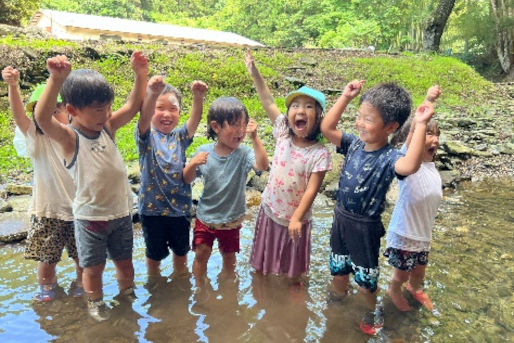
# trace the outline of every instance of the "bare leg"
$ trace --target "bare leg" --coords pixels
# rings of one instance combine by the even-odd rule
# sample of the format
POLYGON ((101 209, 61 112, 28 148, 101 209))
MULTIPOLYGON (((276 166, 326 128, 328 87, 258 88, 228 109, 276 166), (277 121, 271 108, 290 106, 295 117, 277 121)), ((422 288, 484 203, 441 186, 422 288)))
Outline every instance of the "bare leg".
POLYGON ((187 263, 187 254, 182 256, 179 256, 175 254, 173 254, 173 262, 174 274, 179 276, 183 275, 187 275, 189 271, 188 272, 187 263))
POLYGON ((348 290, 349 278, 349 274, 347 275, 337 275, 333 277, 332 282, 332 288, 336 294, 342 297, 347 295, 348 290))
POLYGON ((376 305, 376 300, 378 292, 378 288, 375 292, 371 292, 367 289, 360 287, 359 289, 360 291, 364 296, 366 300, 367 306, 369 311, 375 311, 376 305))
POLYGON ((424 280, 426 266, 424 265, 417 265, 410 273, 409 282, 411 286, 414 291, 422 290, 423 288, 423 278, 424 280))
POLYGON ((151 259, 147 257, 146 259, 147 271, 148 275, 151 276, 159 276, 160 274, 160 266, 161 262, 156 260, 151 259))
POLYGON ((78 258, 75 258, 74 261, 75 261, 76 271, 76 282, 77 286, 82 287, 83 287, 82 278, 83 273, 83 269, 84 268, 80 267, 78 258))
POLYGON ((409 272, 403 271, 399 269, 395 268, 393 273, 393 277, 390 285, 388 289, 387 288, 387 293, 390 297, 394 305, 401 311, 410 311, 411 307, 408 304, 407 300, 403 297, 402 292, 402 286, 409 278, 409 272))
POLYGON ((102 299, 103 295, 102 288, 102 276, 105 266, 105 262, 101 263, 101 264, 90 267, 85 267, 83 270, 83 274, 82 278, 84 289, 89 299, 93 301, 97 300, 102 299))
POLYGON ((122 260, 114 261, 116 271, 116 278, 117 278, 120 291, 122 291, 130 287, 134 287, 134 270, 132 260, 131 258, 122 260))
POLYGON ((212 248, 204 244, 201 244, 195 247, 195 256, 193 264, 193 273, 198 285, 202 285, 206 275, 207 265, 209 259, 212 251, 212 248))
POLYGON ((57 281, 56 274, 56 263, 51 263, 39 262, 38 265, 37 269, 38 277, 38 284, 41 285, 51 285, 57 281))
POLYGON ((236 259, 236 255, 235 251, 230 253, 222 253, 223 263, 223 267, 222 269, 224 274, 233 274, 235 271, 236 259))

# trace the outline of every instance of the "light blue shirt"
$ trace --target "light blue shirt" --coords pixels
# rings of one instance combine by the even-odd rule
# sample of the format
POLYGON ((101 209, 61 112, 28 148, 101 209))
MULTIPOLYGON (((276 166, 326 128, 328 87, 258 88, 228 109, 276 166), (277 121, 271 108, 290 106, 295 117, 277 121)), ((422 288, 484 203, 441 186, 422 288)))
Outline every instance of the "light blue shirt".
POLYGON ((219 224, 231 222, 241 217, 245 214, 246 204, 245 196, 247 175, 255 163, 255 155, 253 149, 245 145, 241 145, 230 154, 223 157, 218 155, 214 150, 214 143, 200 146, 195 153, 204 152, 209 153, 206 164, 200 165, 197 169, 197 175, 202 177, 204 185, 204 189, 199 201, 197 212, 197 217, 203 222, 211 224, 219 224))

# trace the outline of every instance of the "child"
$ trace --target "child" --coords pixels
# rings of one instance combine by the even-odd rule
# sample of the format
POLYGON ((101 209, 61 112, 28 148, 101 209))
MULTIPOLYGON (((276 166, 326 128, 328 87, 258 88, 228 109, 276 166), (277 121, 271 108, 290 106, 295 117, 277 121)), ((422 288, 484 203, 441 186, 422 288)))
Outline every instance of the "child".
POLYGON ((207 87, 202 81, 195 81, 192 86, 193 98, 191 115, 185 124, 177 129, 181 108, 181 94, 173 87, 164 83, 162 76, 155 76, 150 79, 146 96, 142 106, 141 115, 136 128, 136 141, 138 146, 141 175, 141 185, 139 197, 139 210, 146 246, 146 260, 149 276, 160 276, 160 261, 170 254, 168 248, 173 250, 174 274, 179 275, 187 274, 187 253, 189 249, 189 235, 191 212, 191 188, 189 183, 184 183, 182 179, 182 170, 186 161, 185 151, 190 144, 202 116, 203 102, 207 87))
POLYGON ((383 325, 380 307, 375 314, 378 275, 379 277, 378 258, 380 239, 385 233, 380 218, 385 206, 385 195, 391 182, 395 176, 401 178, 417 171, 421 162, 426 130, 426 124, 433 114, 433 108, 429 103, 419 107, 416 112, 416 125, 409 149, 405 156, 388 144, 388 137, 402 125, 409 116, 411 105, 410 95, 402 88, 392 83, 381 84, 365 92, 360 99, 358 113, 355 124, 360 136, 340 132, 336 127, 341 115, 350 101, 359 94, 364 81, 352 81, 345 88, 342 94, 324 118, 320 128, 327 139, 337 146, 337 152, 345 154, 345 160, 342 168, 331 236, 331 251, 330 266, 334 290, 340 296, 346 295, 349 279, 349 274, 354 272, 356 281, 366 298, 369 311, 360 322, 360 329, 367 334, 375 334, 383 325))
POLYGON ((199 285, 202 286, 214 240, 217 239, 223 260, 223 270, 226 275, 233 275, 235 267, 236 257, 235 253, 239 251, 239 233, 245 212, 245 196, 247 175, 252 168, 259 171, 267 169, 269 163, 265 149, 257 134, 257 125, 253 120, 249 120, 248 112, 245 106, 237 99, 233 97, 223 97, 215 100, 210 107, 207 120, 209 137, 217 142, 200 146, 191 160, 184 169, 183 174, 184 182, 191 183, 198 173, 203 177, 204 189, 198 204, 193 239, 193 248, 195 252, 195 257, 193 265, 193 273, 199 285), (253 145, 253 150, 245 145, 240 145, 248 132, 253 145))
POLYGON ((73 210, 75 221, 75 233, 80 263, 83 268, 83 284, 88 297, 88 308, 90 316, 99 321, 106 320, 109 316, 107 307, 103 301, 102 284, 102 277, 107 255, 114 261, 121 296, 134 296, 134 272, 132 262, 132 252, 133 236, 130 212, 132 208, 132 196, 123 159, 114 142, 114 137, 117 130, 129 122, 140 108, 144 97, 148 67, 146 57, 139 52, 134 52, 131 58, 132 68, 136 75, 135 84, 127 103, 117 111, 111 113, 111 107, 114 95, 112 88, 101 74, 89 69, 81 69, 71 72, 71 65, 65 56, 57 56, 47 60, 47 67, 50 73, 47 85, 36 108, 35 116, 43 131, 58 143, 62 150, 65 164, 75 183, 76 189, 73 210), (49 115, 50 109, 54 108, 58 92, 62 87, 61 94, 67 110, 72 118, 71 126, 61 125, 49 115))
MULTIPOLYGON (((16 124, 25 138, 28 155, 32 158, 34 183, 31 205, 29 211, 31 218, 24 258, 38 261, 37 273, 38 277, 39 291, 33 298, 37 301, 47 302, 54 299, 57 284, 56 265, 60 260, 64 246, 70 258, 75 260, 77 278, 70 286, 70 294, 75 297, 83 296, 84 292, 82 285, 82 269, 79 265, 73 226, 72 200, 74 195, 75 189, 73 182, 62 162, 62 157, 58 147, 48 136, 43 134, 35 121, 27 117, 18 88, 19 76, 19 71, 9 66, 2 70, 2 77, 8 85, 9 100, 16 124)), ((60 103, 50 111, 58 122, 66 125, 69 120, 63 105, 60 103)), ((33 92, 27 105, 27 111, 32 112, 45 86, 40 84, 33 92)))
MULTIPOLYGON (((394 268, 392 280, 387 292, 395 306, 401 311, 407 311, 412 310, 403 296, 401 289, 403 284, 408 281, 406 288, 416 300, 423 304, 428 310, 432 310, 433 306, 429 297, 422 289, 426 266, 428 259, 432 229, 438 207, 442 198, 442 185, 441 178, 433 162, 435 154, 439 145, 439 128, 435 118, 428 121, 423 156, 423 162, 417 172, 399 181, 399 197, 394 209, 388 229, 387 240, 387 248, 384 254, 394 268)), ((428 90, 426 100, 433 103, 439 96, 441 92, 439 86, 433 86, 428 90)), ((405 152, 409 148, 416 123, 412 121, 409 134, 401 151, 405 152)))
POLYGON ((310 259, 311 237, 311 206, 319 190, 325 174, 332 166, 330 153, 319 141, 321 137, 320 125, 325 107, 325 98, 323 93, 305 86, 288 94, 285 100, 287 108, 286 114, 282 115, 275 103, 270 91, 256 66, 250 51, 247 51, 245 62, 248 70, 254 81, 260 100, 274 127, 273 134, 277 141, 271 171, 262 198, 261 206, 257 220, 250 262, 256 271, 266 274, 286 274, 296 285, 300 276, 308 271, 310 259))

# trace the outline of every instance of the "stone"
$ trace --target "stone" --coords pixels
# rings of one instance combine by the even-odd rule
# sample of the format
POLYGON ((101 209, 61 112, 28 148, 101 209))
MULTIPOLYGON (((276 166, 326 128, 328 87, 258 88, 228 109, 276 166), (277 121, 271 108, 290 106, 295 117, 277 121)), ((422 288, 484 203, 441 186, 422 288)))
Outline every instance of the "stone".
POLYGON ((131 163, 127 165, 127 172, 128 178, 131 182, 132 184, 136 184, 140 183, 140 178, 141 174, 140 172, 138 163, 131 163))
POLYGON ((305 81, 294 77, 285 77, 285 80, 297 87, 299 88, 300 87, 305 85, 306 83, 305 81))
POLYGON ((0 213, 9 212, 11 212, 13 210, 12 205, 8 202, 2 199, 0 199, 0 213))
POLYGON ((7 212, 5 213, 0 213, 0 242, 8 243, 22 240, 26 238, 29 225, 29 215, 25 212, 7 212))
POLYGON ((460 156, 467 155, 465 156, 473 155, 475 151, 471 148, 462 144, 461 142, 455 141, 446 141, 446 142, 443 146, 444 150, 450 154, 460 156))
POLYGON ((13 195, 17 195, 32 194, 32 186, 24 185, 8 184, 6 187, 6 189, 7 193, 13 195))

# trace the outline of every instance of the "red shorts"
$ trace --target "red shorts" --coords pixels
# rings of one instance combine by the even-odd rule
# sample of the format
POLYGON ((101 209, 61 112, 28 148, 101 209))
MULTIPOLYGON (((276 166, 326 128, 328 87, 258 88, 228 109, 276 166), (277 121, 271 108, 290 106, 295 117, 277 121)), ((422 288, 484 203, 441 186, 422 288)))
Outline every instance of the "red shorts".
POLYGON ((239 233, 242 226, 241 225, 235 229, 223 230, 219 230, 211 228, 207 226, 202 222, 199 219, 195 219, 195 226, 193 234, 193 251, 199 245, 204 244, 208 246, 212 249, 213 243, 216 238, 218 241, 218 246, 221 253, 230 253, 239 252, 239 233))

